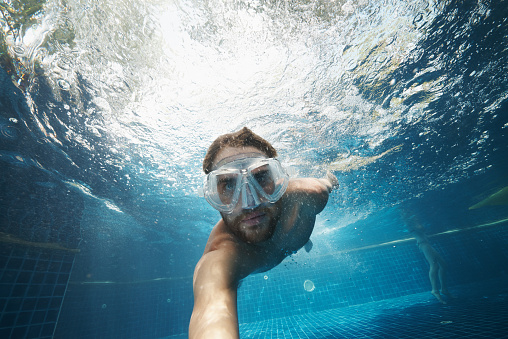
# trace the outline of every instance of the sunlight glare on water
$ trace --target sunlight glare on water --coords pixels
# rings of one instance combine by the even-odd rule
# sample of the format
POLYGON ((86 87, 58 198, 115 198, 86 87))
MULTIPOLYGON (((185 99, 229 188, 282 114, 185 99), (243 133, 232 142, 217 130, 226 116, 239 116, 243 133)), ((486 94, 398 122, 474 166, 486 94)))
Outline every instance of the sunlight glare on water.
MULTIPOLYGON (((246 125, 273 142, 286 162, 309 168, 316 150, 328 150, 339 155, 349 154, 349 148, 366 143, 373 148, 392 135, 390 123, 401 119, 398 108, 386 110, 364 99, 353 82, 355 78, 366 77, 369 82, 392 81, 382 78, 408 57, 422 33, 413 22, 417 16, 424 22, 432 19, 435 4, 425 2, 408 4, 403 1, 384 2, 300 1, 71 1, 64 4, 56 0, 45 3, 44 15, 39 25, 31 28, 20 41, 10 42, 39 50, 33 55, 47 74, 56 98, 70 103, 67 115, 74 119, 64 135, 55 135, 52 140, 58 144, 65 138, 90 151, 92 159, 120 169, 127 168, 139 177, 157 181, 156 185, 163 195, 195 194, 200 181, 200 161, 209 143, 218 135, 246 125), (98 138, 103 154, 92 143, 86 134, 98 138)), ((52 136, 51 118, 39 124, 45 136, 52 136)), ((318 172, 324 170, 324 163, 317 166, 318 172)))
MULTIPOLYGON (((450 156, 450 163, 421 165, 425 175, 417 175, 403 158, 396 164, 398 173, 384 177, 387 189, 379 191, 375 181, 380 168, 367 173, 360 170, 386 156, 396 156, 405 141, 411 148, 409 156, 423 156, 422 147, 442 138, 433 127, 444 115, 428 108, 445 94, 457 99, 456 107, 468 108, 468 93, 455 90, 462 82, 470 84, 481 72, 455 75, 442 72, 473 48, 464 43, 446 54, 438 47, 452 45, 455 41, 439 41, 429 46, 436 49, 422 69, 414 66, 425 52, 420 43, 429 39, 428 30, 445 5, 437 1, 346 1, 340 0, 252 1, 161 1, 47 0, 33 18, 16 30, 0 19, 8 48, 17 68, 20 87, 27 88, 26 95, 31 111, 25 121, 35 121, 31 131, 43 142, 47 142, 75 168, 102 176, 98 182, 106 182, 142 200, 151 195, 163 204, 188 204, 187 197, 197 198, 197 188, 201 182, 201 161, 208 145, 218 135, 247 126, 273 143, 285 164, 291 164, 299 175, 321 175, 326 169, 335 170, 343 187, 334 197, 339 209, 351 208, 342 216, 348 223, 368 215, 379 203, 396 203, 410 194, 458 181, 481 160, 481 153, 464 148, 459 156, 450 156), (420 141, 410 144, 409 138, 397 139, 412 127, 420 141), (45 81, 53 97, 43 91, 45 81)), ((466 37, 478 18, 489 18, 489 10, 479 2, 469 20, 456 34, 466 37)), ((489 132, 476 127, 461 147, 488 146, 489 132)), ((495 110, 507 95, 494 93, 483 109, 481 116, 495 110)), ((448 118, 442 125, 452 125, 459 117, 448 118)), ((432 145, 432 151, 442 151, 438 146, 432 145)))

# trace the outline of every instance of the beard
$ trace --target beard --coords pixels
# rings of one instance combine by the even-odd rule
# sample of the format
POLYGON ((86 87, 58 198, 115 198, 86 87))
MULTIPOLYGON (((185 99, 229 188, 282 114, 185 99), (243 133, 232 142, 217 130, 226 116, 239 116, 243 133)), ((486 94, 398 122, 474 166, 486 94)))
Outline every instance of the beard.
POLYGON ((264 242, 270 239, 274 233, 280 218, 280 214, 279 201, 274 204, 270 204, 269 206, 259 207, 252 210, 243 210, 239 213, 227 214, 221 213, 222 218, 227 228, 243 242, 251 244, 255 244, 264 242))

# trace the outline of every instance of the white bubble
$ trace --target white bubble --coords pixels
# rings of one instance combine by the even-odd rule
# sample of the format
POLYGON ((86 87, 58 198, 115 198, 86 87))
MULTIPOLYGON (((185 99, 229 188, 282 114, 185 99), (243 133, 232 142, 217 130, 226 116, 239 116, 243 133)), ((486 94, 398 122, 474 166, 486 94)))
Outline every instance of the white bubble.
POLYGON ((315 287, 314 283, 310 280, 305 280, 304 285, 304 289, 309 292, 312 292, 315 288, 315 287))

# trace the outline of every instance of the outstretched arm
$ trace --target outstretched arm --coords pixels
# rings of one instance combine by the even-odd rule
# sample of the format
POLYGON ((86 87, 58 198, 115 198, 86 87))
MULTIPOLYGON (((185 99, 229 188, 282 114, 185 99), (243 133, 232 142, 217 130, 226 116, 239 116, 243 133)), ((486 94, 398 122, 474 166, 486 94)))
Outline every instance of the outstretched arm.
POLYGON ((329 194, 332 190, 338 187, 338 180, 332 173, 328 171, 326 177, 317 179, 318 178, 301 178, 291 179, 286 193, 295 201, 303 203, 307 214, 315 215, 321 212, 324 208, 328 200, 329 194))
POLYGON ((195 269, 193 282, 194 296, 194 307, 189 326, 189 339, 211 339, 215 338, 222 339, 234 339, 239 338, 239 334, 237 312, 237 281, 232 269, 231 256, 225 248, 222 248, 206 253, 199 261, 195 269))

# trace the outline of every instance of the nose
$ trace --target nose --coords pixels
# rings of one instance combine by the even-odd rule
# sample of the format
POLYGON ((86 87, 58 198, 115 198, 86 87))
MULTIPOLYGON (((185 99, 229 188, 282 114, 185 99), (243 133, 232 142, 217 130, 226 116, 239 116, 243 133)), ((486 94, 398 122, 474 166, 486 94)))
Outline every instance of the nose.
POLYGON ((255 189, 254 188, 248 181, 245 181, 242 186, 242 209, 252 209, 260 205, 260 201, 255 189))

